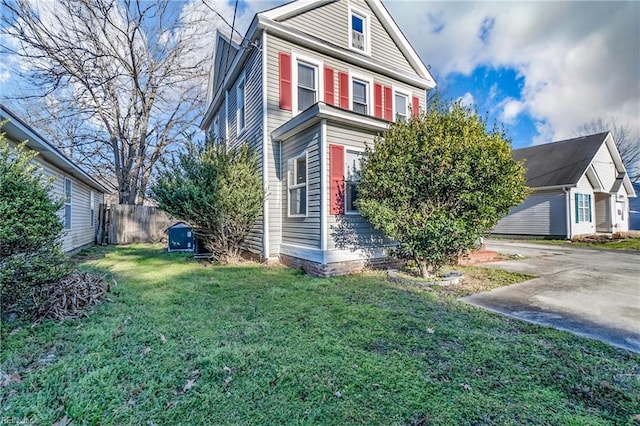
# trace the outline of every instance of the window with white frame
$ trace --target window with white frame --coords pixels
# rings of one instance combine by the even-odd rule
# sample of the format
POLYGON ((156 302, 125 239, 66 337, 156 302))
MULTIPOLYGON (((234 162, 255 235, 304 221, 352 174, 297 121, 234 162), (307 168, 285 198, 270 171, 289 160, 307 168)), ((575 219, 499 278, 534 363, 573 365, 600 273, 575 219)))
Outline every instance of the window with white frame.
POLYGON ((289 160, 289 180, 288 184, 289 200, 288 212, 289 216, 306 216, 307 210, 307 157, 306 152, 300 156, 289 160))
POLYGON ((354 8, 350 7, 349 10, 349 48, 368 54, 370 53, 369 16, 365 13, 354 8))
POLYGON ((218 142, 220 138, 220 118, 218 114, 214 118, 212 131, 211 134, 211 138, 212 136, 214 142, 218 142))
POLYGON ((71 229, 72 225, 72 182, 69 178, 65 178, 64 183, 64 229, 67 230, 71 229))
POLYGON ((94 227, 95 225, 95 198, 94 193, 92 190, 90 193, 90 227, 94 227))
POLYGON ((591 222, 591 194, 576 193, 576 222, 591 222))
POLYGON ((302 111, 306 109, 317 102, 318 96, 317 97, 318 89, 318 67, 301 61, 297 63, 297 107, 298 111, 302 111))
POLYGON ((369 95, 368 97, 369 87, 368 82, 367 82, 353 78, 352 83, 352 111, 364 114, 369 114, 369 95))
POLYGON ((243 76, 238 85, 236 90, 237 116, 237 122, 238 134, 240 134, 245 127, 246 123, 246 95, 245 80, 243 76))
POLYGON ((395 92, 394 97, 394 102, 395 120, 397 121, 406 122, 409 116, 409 108, 408 110, 409 102, 409 96, 403 93, 395 92))
POLYGON ((363 152, 361 151, 346 149, 345 154, 345 213, 358 213, 355 203, 357 199, 357 185, 360 180, 361 166, 361 161, 363 152))

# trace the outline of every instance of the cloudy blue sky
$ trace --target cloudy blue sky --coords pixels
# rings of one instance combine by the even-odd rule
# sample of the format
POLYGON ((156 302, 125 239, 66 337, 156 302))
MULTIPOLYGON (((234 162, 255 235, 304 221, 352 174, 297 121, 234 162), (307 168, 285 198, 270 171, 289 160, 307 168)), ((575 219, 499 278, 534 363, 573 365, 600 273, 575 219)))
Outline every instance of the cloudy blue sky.
MULTIPOLYGON (((515 147, 520 147, 572 137, 579 125, 597 118, 608 119, 612 117, 631 128, 638 138, 640 134, 640 2, 482 2, 382 0, 436 79, 441 94, 475 105, 479 112, 504 123, 515 147)), ((241 10, 247 15, 271 6, 275 3, 258 1, 243 4, 241 10)))
MULTIPOLYGON (((393 17, 435 77, 442 96, 474 105, 481 114, 487 113, 490 121, 497 120, 505 125, 515 148, 573 137, 578 126, 597 118, 614 119, 632 130, 636 139, 640 140, 640 2, 570 2, 566 1, 506 2, 479 2, 383 0, 393 17)), ((252 1, 238 0, 237 28, 244 33, 255 13, 286 2, 274 0, 252 1)), ((6 89, 22 90, 19 82, 14 82, 8 62, 16 62, 15 58, 6 58, 0 64, 0 84, 6 89)), ((232 21, 235 0, 204 0, 232 21)), ((193 0, 188 4, 195 13, 202 10, 202 0, 193 0)), ((226 26, 221 20, 212 20, 211 34, 217 26, 226 26)))

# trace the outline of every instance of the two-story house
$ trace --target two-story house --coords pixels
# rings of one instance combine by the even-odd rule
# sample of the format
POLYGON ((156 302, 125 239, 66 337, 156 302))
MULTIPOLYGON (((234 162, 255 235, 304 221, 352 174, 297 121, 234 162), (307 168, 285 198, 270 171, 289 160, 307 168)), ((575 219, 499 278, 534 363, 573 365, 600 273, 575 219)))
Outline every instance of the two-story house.
POLYGON ((387 259, 384 248, 388 242, 360 217, 355 205, 360 158, 366 145, 387 128, 391 120, 403 120, 425 107, 427 91, 435 87, 434 79, 380 0, 298 0, 256 15, 243 39, 216 34, 214 63, 209 90, 209 105, 200 127, 212 136, 232 146, 246 141, 259 153, 266 196, 263 213, 246 241, 246 248, 267 260, 277 258, 284 264, 303 268, 309 273, 325 276, 352 272, 368 264, 384 263, 387 259))

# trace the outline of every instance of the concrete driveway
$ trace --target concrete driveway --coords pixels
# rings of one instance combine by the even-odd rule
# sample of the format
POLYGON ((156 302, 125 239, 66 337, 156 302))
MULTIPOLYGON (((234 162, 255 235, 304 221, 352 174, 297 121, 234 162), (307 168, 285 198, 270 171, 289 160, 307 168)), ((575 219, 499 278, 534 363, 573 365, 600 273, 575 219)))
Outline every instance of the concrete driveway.
POLYGON ((533 323, 546 325, 603 341, 612 345, 640 353, 640 253, 606 250, 597 250, 554 245, 487 240, 487 249, 510 255, 521 254, 525 259, 503 261, 485 264, 486 267, 530 274, 539 277, 529 281, 469 296, 461 299, 468 303, 533 323))

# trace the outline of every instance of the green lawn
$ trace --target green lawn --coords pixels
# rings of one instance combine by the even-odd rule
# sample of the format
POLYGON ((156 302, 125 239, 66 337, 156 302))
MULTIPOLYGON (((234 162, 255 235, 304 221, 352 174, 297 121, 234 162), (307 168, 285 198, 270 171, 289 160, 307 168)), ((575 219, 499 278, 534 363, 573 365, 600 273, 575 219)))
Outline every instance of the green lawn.
MULTIPOLYGON (((465 305, 445 293, 434 294, 393 285, 377 272, 330 279, 312 278, 292 269, 259 266, 215 267, 193 262, 185 256, 167 254, 157 246, 133 246, 94 250, 84 260, 83 268, 110 274, 118 283, 105 303, 88 318, 58 324, 46 323, 37 327, 2 325, 2 392, 0 423, 51 424, 62 419, 79 424, 189 425, 200 424, 329 424, 437 425, 480 424, 632 424, 640 411, 640 356, 565 333, 512 320, 465 305)), ((490 276, 508 283, 510 278, 490 276)))
POLYGON ((579 241, 557 240, 518 240, 522 242, 528 242, 544 244, 550 244, 570 246, 579 247, 583 247, 601 249, 628 250, 640 250, 640 238, 632 238, 628 239, 621 239, 609 241, 597 242, 579 241))

